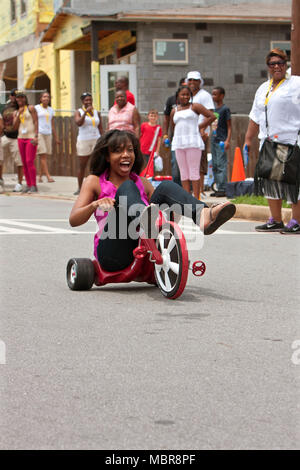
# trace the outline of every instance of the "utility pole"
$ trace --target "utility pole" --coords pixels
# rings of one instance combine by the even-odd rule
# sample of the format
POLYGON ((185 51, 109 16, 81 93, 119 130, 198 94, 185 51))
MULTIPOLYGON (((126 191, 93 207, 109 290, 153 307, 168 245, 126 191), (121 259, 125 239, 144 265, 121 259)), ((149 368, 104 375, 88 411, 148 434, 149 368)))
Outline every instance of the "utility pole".
POLYGON ((291 67, 293 75, 300 75, 300 0, 292 0, 292 12, 291 35, 291 67))

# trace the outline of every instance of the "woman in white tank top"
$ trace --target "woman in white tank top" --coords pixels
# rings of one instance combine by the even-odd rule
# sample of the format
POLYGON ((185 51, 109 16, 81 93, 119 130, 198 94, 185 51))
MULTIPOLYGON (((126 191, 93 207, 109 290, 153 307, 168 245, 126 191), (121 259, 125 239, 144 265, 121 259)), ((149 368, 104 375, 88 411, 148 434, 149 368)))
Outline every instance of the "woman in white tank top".
POLYGON ((74 119, 79 129, 77 139, 76 147, 79 160, 79 168, 77 177, 78 179, 78 190, 73 194, 77 195, 79 194, 85 173, 85 171, 89 158, 98 139, 103 134, 101 116, 99 112, 93 108, 93 102, 91 93, 87 92, 81 95, 82 107, 75 111, 74 119))
POLYGON ((189 103, 192 98, 192 94, 188 86, 183 85, 179 88, 176 94, 177 100, 177 106, 172 111, 170 117, 171 123, 174 129, 174 134, 172 142, 172 148, 175 152, 181 176, 182 187, 188 192, 190 192, 190 184, 192 183, 193 194, 198 200, 200 195, 200 169, 201 153, 204 148, 204 144, 200 134, 200 129, 205 128, 212 123, 215 119, 214 113, 200 104, 196 103, 189 103), (198 123, 200 114, 205 117, 201 124, 198 123))

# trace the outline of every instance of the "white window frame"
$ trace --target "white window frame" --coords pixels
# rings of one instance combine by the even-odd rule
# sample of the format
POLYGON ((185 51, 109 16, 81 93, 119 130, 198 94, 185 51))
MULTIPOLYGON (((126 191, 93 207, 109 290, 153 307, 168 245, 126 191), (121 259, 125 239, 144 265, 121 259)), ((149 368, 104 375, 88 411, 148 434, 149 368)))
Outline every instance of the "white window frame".
POLYGON ((179 64, 187 65, 189 62, 189 56, 188 39, 158 39, 158 38, 152 40, 153 44, 153 63, 156 64, 179 64), (167 43, 171 42, 184 43, 185 45, 185 59, 183 60, 166 60, 164 59, 160 60, 156 58, 156 44, 159 42, 167 42, 167 43))
POLYGON ((109 98, 108 91, 109 87, 108 80, 108 72, 129 72, 129 87, 130 91, 134 94, 135 98, 136 105, 137 107, 137 91, 136 68, 136 64, 116 64, 112 65, 100 65, 100 82, 101 104, 101 112, 109 112, 109 98))

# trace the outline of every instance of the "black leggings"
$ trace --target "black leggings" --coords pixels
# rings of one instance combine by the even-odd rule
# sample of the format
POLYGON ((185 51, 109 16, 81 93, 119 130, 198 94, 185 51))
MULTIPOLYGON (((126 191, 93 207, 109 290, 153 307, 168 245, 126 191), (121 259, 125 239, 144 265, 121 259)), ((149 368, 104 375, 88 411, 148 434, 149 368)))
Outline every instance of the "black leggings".
MULTIPOLYGON (((121 270, 128 266, 132 263, 134 258, 133 251, 138 245, 138 237, 132 238, 127 232, 120 237, 120 231, 121 225, 128 227, 141 213, 146 204, 141 199, 140 191, 132 180, 127 180, 119 187, 115 196, 115 209, 109 213, 105 227, 98 243, 97 252, 98 261, 103 269, 110 272, 121 270), (108 229, 111 225, 115 227, 114 236, 109 239, 108 229), (139 205, 140 209, 131 214, 130 208, 134 205, 139 205), (124 204, 125 199, 122 200, 122 196, 126 198, 126 204, 124 204)), ((193 219, 198 226, 200 222, 200 214, 202 209, 208 206, 204 203, 199 201, 177 184, 171 181, 164 181, 155 189, 150 202, 160 206, 171 207, 173 211, 193 219)))

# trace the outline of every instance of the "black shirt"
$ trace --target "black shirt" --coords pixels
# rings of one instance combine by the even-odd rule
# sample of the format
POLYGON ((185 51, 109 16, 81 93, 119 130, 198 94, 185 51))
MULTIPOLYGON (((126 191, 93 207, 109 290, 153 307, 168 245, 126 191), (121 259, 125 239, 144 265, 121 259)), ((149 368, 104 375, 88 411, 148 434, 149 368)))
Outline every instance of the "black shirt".
POLYGON ((231 119, 231 113, 229 108, 224 104, 220 107, 215 109, 214 111, 219 114, 217 129, 216 138, 217 141, 225 141, 227 138, 228 134, 227 121, 231 119))
POLYGON ((167 99, 164 110, 164 114, 167 116, 170 116, 172 110, 176 105, 176 96, 174 95, 172 96, 171 96, 167 99))

